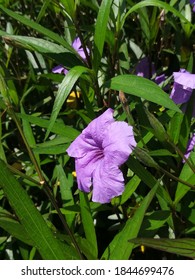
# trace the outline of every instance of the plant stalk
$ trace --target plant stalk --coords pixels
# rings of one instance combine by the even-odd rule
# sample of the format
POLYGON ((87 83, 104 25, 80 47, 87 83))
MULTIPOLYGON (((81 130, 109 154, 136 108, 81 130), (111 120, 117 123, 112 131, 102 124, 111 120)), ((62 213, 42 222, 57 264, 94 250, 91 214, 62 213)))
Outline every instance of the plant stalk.
POLYGON ((43 189, 50 200, 53 206, 57 212, 65 230, 70 237, 72 242, 74 245, 81 259, 83 259, 83 257, 79 247, 75 238, 68 225, 66 221, 66 219, 62 214, 60 209, 55 200, 55 199, 52 194, 48 184, 45 179, 40 169, 36 159, 33 152, 29 146, 25 136, 22 129, 20 122, 13 109, 12 110, 12 106, 8 106, 8 112, 16 124, 27 150, 30 158, 32 162, 39 177, 40 182, 39 183, 43 188, 43 189))

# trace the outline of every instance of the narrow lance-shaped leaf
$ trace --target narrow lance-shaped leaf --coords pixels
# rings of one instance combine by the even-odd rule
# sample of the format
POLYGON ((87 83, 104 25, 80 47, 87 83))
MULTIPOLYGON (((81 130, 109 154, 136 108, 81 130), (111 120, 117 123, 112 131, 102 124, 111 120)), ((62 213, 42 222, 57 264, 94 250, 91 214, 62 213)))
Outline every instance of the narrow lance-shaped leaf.
POLYGON ((75 1, 65 0, 60 0, 60 1, 64 6, 66 11, 71 18, 74 19, 75 15, 76 8, 75 5, 75 1))
MULTIPOLYGON (((192 184, 193 186, 195 183, 195 177, 194 173, 187 163, 186 162, 182 169, 180 174, 179 179, 183 179, 188 182, 192 184)), ((186 194, 191 189, 187 186, 186 186, 180 182, 179 182, 177 186, 177 188, 175 194, 174 205, 177 206, 177 205, 180 201, 186 194)), ((195 153, 193 152, 191 152, 190 160, 191 160, 194 165, 195 163, 195 153)))
POLYGON ((2 5, 0 5, 0 9, 8 15, 13 18, 17 20, 26 26, 28 26, 33 29, 53 40, 53 41, 58 43, 67 49, 71 51, 74 51, 72 47, 61 37, 57 34, 39 24, 23 16, 18 13, 12 11, 6 8, 2 5))
MULTIPOLYGON (((51 130, 51 132, 55 133, 64 137, 65 137, 64 142, 64 143, 73 141, 80 133, 75 129, 69 126, 67 126, 60 122, 55 122, 51 130)), ((33 124, 37 125, 44 128, 48 128, 50 123, 51 122, 47 119, 43 119, 43 118, 25 114, 17 113, 17 116, 22 119, 26 120, 33 124)))
POLYGON ((138 244, 150 247, 167 252, 177 254, 194 259, 195 257, 195 240, 191 238, 171 239, 167 239, 163 238, 159 239, 145 238, 137 238, 135 239, 130 239, 129 241, 131 245, 131 243, 138 244))
POLYGON ((102 55, 105 39, 107 27, 107 25, 109 17, 110 9, 112 2, 111 0, 103 0, 100 7, 96 23, 95 27, 94 42, 94 47, 93 64, 93 68, 95 72, 97 72, 102 55))
POLYGON ((134 245, 128 246, 128 241, 130 238, 137 237, 146 211, 152 200, 154 196, 155 195, 159 185, 159 181, 157 183, 143 200, 140 206, 136 211, 133 217, 127 221, 123 229, 120 233, 116 235, 112 242, 109 245, 105 251, 102 257, 102 259, 113 259, 124 260, 129 258, 133 249, 134 245))
POLYGON ((41 53, 62 53, 67 51, 67 49, 62 46, 44 39, 32 37, 30 36, 25 36, 11 35, 7 34, 5 35, 0 32, 0 35, 3 35, 3 40, 8 44, 27 49, 33 51, 31 50, 37 51, 41 53))
POLYGON ((76 66, 70 70, 64 78, 62 82, 59 87, 59 88, 54 104, 52 111, 51 117, 47 132, 45 138, 47 138, 50 132, 51 131, 59 113, 63 105, 63 104, 70 93, 73 87, 80 76, 85 72, 85 73, 91 71, 87 68, 82 66, 76 66))
POLYGON ((184 22, 190 26, 192 27, 193 26, 191 22, 186 18, 184 16, 181 12, 177 10, 173 7, 167 3, 163 2, 164 1, 152 0, 147 0, 145 1, 141 1, 138 3, 132 6, 127 13, 126 13, 121 22, 121 28, 122 28, 128 16, 132 13, 140 9, 141 8, 149 6, 154 6, 159 7, 163 9, 172 13, 179 18, 180 18, 180 20, 184 22))
POLYGON ((181 112, 179 108, 177 106, 170 98, 158 85, 151 81, 145 78, 134 75, 119 75, 119 76, 112 78, 108 84, 108 85, 111 89, 125 92, 125 93, 133 95, 144 99, 153 102, 166 108, 168 108, 174 110, 178 112, 181 112))
POLYGON ((0 228, 2 228, 11 235, 16 238, 29 245, 34 246, 34 244, 32 240, 29 237, 23 226, 17 221, 0 213, 0 228))
POLYGON ((9 45, 20 48, 23 48, 30 51, 35 51, 44 55, 50 58, 56 62, 61 64, 68 68, 68 69, 76 65, 82 65, 82 62, 77 53, 72 47, 65 48, 64 46, 55 43, 45 39, 28 36, 11 35, 4 32, 0 30, 0 36, 2 36, 4 41, 9 45))
POLYGON ((97 243, 95 229, 93 220, 89 203, 88 199, 87 194, 83 192, 79 192, 80 200, 80 205, 82 221, 87 241, 90 246, 93 247, 93 253, 95 257, 97 257, 98 251, 97 247, 97 243))
POLYGON ((41 215, 34 205, 32 201, 29 197, 26 192, 21 186, 18 181, 7 168, 5 163, 0 159, 0 185, 3 189, 6 196, 20 221, 28 235, 40 253, 43 259, 66 259, 70 258, 62 248, 65 248, 60 243, 54 236, 41 215))

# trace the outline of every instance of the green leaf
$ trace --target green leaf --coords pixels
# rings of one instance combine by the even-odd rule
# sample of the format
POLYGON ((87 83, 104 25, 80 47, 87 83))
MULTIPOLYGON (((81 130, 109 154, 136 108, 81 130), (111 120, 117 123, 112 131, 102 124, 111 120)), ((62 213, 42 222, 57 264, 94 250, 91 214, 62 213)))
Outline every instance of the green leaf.
MULTIPOLYGON (((2 95, 6 105, 7 105, 12 102, 16 105, 18 105, 18 100, 19 100, 13 79, 14 78, 10 77, 9 71, 5 68, 4 67, 0 67, 0 91, 2 95)), ((0 105, 1 107, 1 103, 0 105)))
POLYGON ((80 76, 84 73, 89 73, 90 71, 88 68, 80 66, 76 66, 70 70, 64 78, 61 84, 60 84, 58 92, 53 107, 51 116, 50 121, 46 135, 46 139, 52 129, 55 122, 63 104, 71 92, 73 87, 80 76))
POLYGON ((80 204, 82 223, 84 228, 86 239, 90 245, 93 249, 93 255, 97 257, 98 253, 97 242, 94 224, 91 211, 89 202, 88 197, 86 193, 80 191, 79 194, 80 200, 80 204))
POLYGON ((166 211, 158 210, 160 211, 156 211, 151 214, 150 214, 146 216, 146 220, 148 221, 148 227, 146 229, 147 231, 152 230, 158 229, 163 226, 170 216, 170 211, 166 211))
MULTIPOLYGON (((29 121, 28 121, 24 119, 22 120, 23 132, 25 137, 27 141, 29 146, 32 148, 36 146, 36 142, 34 136, 31 125, 30 125, 29 121)), ((40 159, 38 155, 35 155, 36 159, 38 164, 40 164, 40 159)), ((21 109, 21 111, 24 115, 25 113, 25 112, 22 104, 20 105, 21 109)))
POLYGON ((181 112, 179 108, 177 106, 170 98, 167 93, 164 92, 158 85, 151 81, 145 78, 134 75, 119 75, 119 76, 112 78, 108 84, 108 88, 109 87, 114 90, 122 91, 128 94, 130 94, 144 99, 153 102, 166 108, 168 108, 174 110, 178 112, 181 112))
MULTIPOLYGON (((8 44, 14 45, 15 46, 24 48, 33 51, 31 50, 36 51, 42 53, 63 53, 67 51, 67 49, 62 46, 49 41, 44 39, 27 36, 23 36, 11 35, 7 34, 9 35, 3 36, 4 41, 8 44)), ((1 36, 1 31, 0 34, 1 36)))
POLYGON ((46 147, 39 147, 33 148, 34 153, 37 154, 47 154, 56 155, 66 153, 66 149, 68 148, 68 145, 64 145, 65 144, 61 145, 46 147))
POLYGON ((134 175, 125 186, 125 189, 120 199, 120 203, 121 205, 125 203, 131 196, 135 191, 139 185, 139 184, 141 181, 141 179, 136 175, 134 175))
POLYGON ((0 227, 4 229, 6 231, 11 235, 25 243, 29 245, 34 246, 34 242, 31 240, 26 231, 24 227, 17 221, 0 213, 0 227))
POLYGON ((75 204, 74 200, 72 186, 73 188, 73 178, 72 174, 66 174, 62 165, 63 164, 57 164, 55 168, 55 171, 56 177, 59 183, 60 191, 62 202, 63 203, 62 205, 63 209, 67 210, 68 214, 67 216, 66 214, 66 220, 70 228, 74 222, 76 212, 75 211, 74 213, 76 207, 78 207, 79 209, 76 209, 79 213, 80 211, 79 206, 75 204), (71 210, 72 209, 73 210, 72 212, 70 211, 68 212, 67 208, 71 210))
POLYGON ((80 248, 83 253, 87 258, 87 260, 97 260, 97 256, 93 253, 95 253, 94 250, 93 246, 91 246, 91 244, 86 239, 79 236, 76 239, 77 243, 78 243, 80 248))
POLYGON ((162 1, 154 0, 145 0, 147 1, 142 1, 132 6, 132 8, 130 8, 123 18, 121 22, 121 26, 122 28, 128 16, 132 13, 140 9, 141 8, 148 6, 154 6, 159 7, 174 14, 176 17, 180 18, 180 20, 192 27, 194 27, 193 26, 189 20, 188 22, 188 19, 184 17, 182 13, 181 13, 170 5, 162 1))
POLYGON ((167 132, 169 136, 171 141, 175 144, 177 145, 179 141, 179 139, 181 132, 181 126, 184 118, 184 114, 176 113, 175 113, 173 117, 171 119, 169 123, 168 130, 167 132))
POLYGON ((82 63, 74 49, 66 48, 61 45, 51 42, 51 41, 39 38, 24 36, 18 36, 14 35, 6 34, 2 31, 0 31, 0 35, 2 35, 5 42, 10 45, 17 47, 23 48, 30 51, 35 51, 41 53, 50 58, 54 60, 58 63, 69 69, 76 65, 82 65, 82 63))
POLYGON ((175 157, 173 156, 177 157, 177 155, 173 154, 169 151, 166 149, 157 149, 159 150, 154 150, 149 152, 149 155, 153 157, 154 156, 168 156, 175 157))
POLYGON ((173 239, 159 238, 161 239, 143 238, 137 238, 135 239, 130 239, 129 242, 133 244, 139 244, 150 247, 156 249, 171 253, 177 254, 190 258, 195 258, 195 239, 189 238, 173 239))
POLYGON ((145 214, 147 209, 156 193, 157 190, 159 185, 159 181, 157 183, 142 201, 140 206, 136 211, 133 217, 128 220, 125 225, 122 231, 115 236, 113 240, 109 245, 102 256, 102 259, 125 260, 129 258, 133 249, 134 245, 128 246, 128 242, 129 238, 133 238, 137 236, 139 232, 145 214))
POLYGON ((0 157, 5 163, 7 160, 6 161, 6 157, 2 141, 3 133, 3 131, 2 118, 0 118, 0 157))
POLYGON ((4 100, 6 105, 10 104, 9 103, 9 92, 4 78, 2 74, 0 72, 0 91, 4 100))
MULTIPOLYGON (((64 244, 62 244, 56 239, 39 212, 29 197, 26 192, 21 186, 18 181, 7 168, 5 163, 2 161, 0 161, 0 185, 3 189, 5 194, 21 223, 27 233, 29 237, 33 242, 40 253, 43 259, 57 259, 55 260, 64 259, 68 259, 72 257, 67 253, 68 251, 69 247, 64 244), (67 248, 67 252, 65 250, 66 246, 67 248)), ((74 255, 71 256, 74 258, 74 255)))
POLYGON ((107 27, 112 0, 103 0, 102 2, 101 0, 101 5, 99 9, 98 15, 95 26, 94 43, 93 66, 93 68, 95 72, 97 72, 102 55, 105 39, 107 27))
POLYGON ((43 4, 36 19, 37 24, 39 22, 40 22, 41 19, 45 17, 46 11, 49 5, 51 4, 52 0, 46 0, 42 2, 44 3, 43 4))
POLYGON ((20 15, 16 12, 14 12, 6 8, 2 5, 0 5, 0 9, 8 15, 13 18, 17 20, 21 23, 31 28, 53 40, 53 41, 58 43, 67 49, 73 52, 75 52, 75 51, 62 37, 48 29, 39 24, 34 22, 34 21, 28 19, 27 17, 20 15))
MULTIPOLYGON (((51 130, 51 132, 52 132, 58 135, 65 137, 64 140, 66 143, 73 141, 80 133, 75 129, 69 126, 64 125, 63 123, 57 122, 55 122, 51 130)), ((33 116, 25 114, 22 114, 18 113, 17 116, 22 119, 26 120, 33 124, 37 125, 44 128, 48 128, 50 123, 50 121, 46 119, 44 119, 40 117, 33 116)))
POLYGON ((74 19, 75 15, 76 8, 75 5, 75 1, 65 0, 60 0, 60 1, 63 5, 65 7, 66 13, 68 13, 69 16, 74 19))
MULTIPOLYGON (((146 184, 149 188, 153 188, 156 183, 157 185, 157 181, 150 172, 141 165, 138 160, 137 160, 133 157, 130 156, 127 162, 127 166, 146 184)), ((157 191, 157 196, 160 201, 163 201, 163 203, 172 205, 172 201, 169 194, 163 187, 164 186, 159 186, 158 190, 157 191)))
MULTIPOLYGON (((193 186, 195 183, 195 175, 194 173, 187 163, 185 163, 181 171, 179 178, 185 180, 187 182, 192 184, 193 186)), ((180 182, 179 182, 177 186, 177 188, 175 194, 174 204, 177 205, 180 201, 191 188, 185 185, 180 182)), ((192 152, 189 159, 189 161, 190 159, 195 166, 195 152, 192 152)))

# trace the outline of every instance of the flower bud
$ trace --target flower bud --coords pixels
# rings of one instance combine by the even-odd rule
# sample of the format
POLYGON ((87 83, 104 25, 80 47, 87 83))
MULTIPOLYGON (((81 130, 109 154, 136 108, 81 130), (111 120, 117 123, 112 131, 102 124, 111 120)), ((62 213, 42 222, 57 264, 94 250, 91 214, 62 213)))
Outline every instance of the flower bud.
POLYGON ((158 165, 148 153, 148 152, 143 149, 142 149, 138 147, 137 146, 134 150, 134 154, 136 155, 137 159, 145 165, 149 167, 153 167, 157 169, 160 167, 158 165))
POLYGON ((167 138, 167 134, 163 126, 155 116, 146 109, 145 110, 146 114, 150 123, 150 124, 154 130, 154 134, 158 140, 162 142, 166 140, 167 138))

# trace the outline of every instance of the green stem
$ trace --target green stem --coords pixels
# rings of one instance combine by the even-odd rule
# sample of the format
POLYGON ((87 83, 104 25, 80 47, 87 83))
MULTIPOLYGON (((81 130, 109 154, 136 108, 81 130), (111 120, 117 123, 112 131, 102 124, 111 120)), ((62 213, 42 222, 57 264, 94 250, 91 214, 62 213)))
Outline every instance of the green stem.
POLYGON ((44 177, 40 169, 36 159, 33 152, 29 146, 25 136, 23 132, 22 127, 19 120, 17 116, 12 108, 12 106, 8 105, 8 112, 16 124, 27 150, 30 158, 33 164, 38 175, 40 181, 39 183, 43 188, 43 189, 50 200, 53 206, 57 212, 61 221, 63 225, 65 230, 70 237, 72 242, 74 245, 81 259, 83 259, 83 257, 79 247, 74 236, 69 227, 67 223, 66 218, 62 215, 61 211, 54 198, 49 186, 44 177))
POLYGON ((173 180, 181 183, 189 187, 194 190, 195 190, 195 186, 190 184, 190 183, 187 182, 177 177, 170 173, 166 170, 163 168, 159 166, 159 170, 161 171, 169 177, 173 179, 173 180))
POLYGON ((135 123, 129 108, 129 105, 125 96, 125 93, 121 91, 119 91, 119 99, 122 105, 123 109, 123 110, 125 113, 127 117, 128 124, 134 127, 133 128, 133 129, 136 134, 140 137, 140 141, 142 142, 143 148, 144 146, 147 150, 147 147, 145 143, 139 130, 135 127, 135 123))
POLYGON ((25 174, 19 170, 8 164, 7 165, 7 166, 11 172, 16 174, 20 176, 20 177, 25 179, 33 183, 39 187, 41 187, 41 186, 40 182, 37 181, 25 174))
POLYGON ((182 152, 172 141, 168 140, 168 142, 177 152, 182 159, 184 159, 184 160, 188 165, 195 174, 195 166, 192 164, 191 163, 185 156, 182 152))

